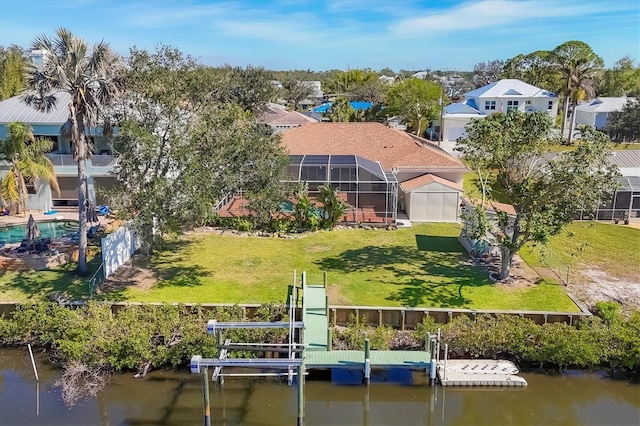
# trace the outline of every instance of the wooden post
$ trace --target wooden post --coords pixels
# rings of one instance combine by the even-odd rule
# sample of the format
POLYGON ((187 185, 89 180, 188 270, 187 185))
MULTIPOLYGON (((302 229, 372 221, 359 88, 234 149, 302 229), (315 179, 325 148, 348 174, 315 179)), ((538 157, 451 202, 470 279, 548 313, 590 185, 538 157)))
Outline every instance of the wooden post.
POLYGON ((328 281, 327 278, 327 273, 325 270, 323 273, 323 287, 326 288, 327 286, 328 281))
POLYGON ((332 349, 332 330, 330 325, 327 330, 327 351, 331 351, 332 349))
POLYGON ((304 395, 305 377, 305 372, 304 359, 303 362, 297 369, 298 389, 298 406, 297 421, 297 425, 300 426, 304 425, 304 413, 305 399, 304 395))
POLYGON ((211 426, 210 406, 209 385, 208 371, 208 367, 204 366, 202 369, 202 387, 204 407, 204 426, 211 426))
POLYGON ((405 320, 406 314, 406 313, 405 309, 402 309, 401 314, 401 330, 403 331, 405 330, 406 318, 405 320))
POLYGON ((364 342, 364 354, 365 358, 364 363, 364 375, 366 384, 369 385, 370 381, 371 366, 370 365, 370 341, 367 337, 364 342))
POLYGON ((329 318, 329 299, 328 295, 325 295, 325 314, 327 318, 327 321, 329 318))

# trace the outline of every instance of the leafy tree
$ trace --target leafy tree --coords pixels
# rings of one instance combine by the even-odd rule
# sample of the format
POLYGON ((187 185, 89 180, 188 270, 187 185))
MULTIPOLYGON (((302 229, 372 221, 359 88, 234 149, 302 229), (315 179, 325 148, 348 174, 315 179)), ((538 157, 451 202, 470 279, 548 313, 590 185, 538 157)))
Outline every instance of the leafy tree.
POLYGON ((0 100, 6 99, 18 95, 25 87, 25 81, 24 74, 26 61, 25 56, 25 51, 18 46, 13 45, 6 48, 0 46, 0 100))
POLYGON ((387 67, 385 67, 379 71, 379 74, 382 76, 391 77, 395 77, 396 75, 396 74, 391 68, 387 67))
POLYGON ((628 56, 624 56, 615 63, 613 68, 605 70, 598 96, 610 96, 614 97, 625 96, 640 96, 640 65, 634 65, 634 61, 628 56))
POLYGON ((636 141, 640 140, 640 100, 636 99, 628 99, 626 104, 622 110, 609 113, 607 126, 605 130, 617 141, 636 141))
POLYGON ((373 86, 377 83, 379 84, 377 72, 358 69, 349 69, 349 70, 337 73, 329 80, 324 83, 324 91, 329 92, 335 95, 344 96, 352 100, 368 100, 361 96, 370 90, 366 86, 373 86))
POLYGON ((364 117, 363 111, 356 110, 351 106, 347 97, 341 96, 336 98, 327 112, 327 116, 331 122, 346 122, 363 121, 364 117))
MULTIPOLYGON (((495 179, 502 185, 515 210, 515 217, 509 217, 503 210, 493 207, 499 213, 495 231, 497 244, 501 252, 501 269, 498 279, 502 280, 508 278, 513 257, 527 242, 544 243, 552 236, 557 234, 571 221, 575 211, 581 209, 595 209, 601 198, 615 189, 619 173, 608 161, 609 153, 607 136, 591 128, 581 128, 582 135, 575 150, 565 152, 544 163, 541 156, 549 149, 547 137, 551 126, 551 120, 545 112, 524 113, 517 111, 510 111, 505 114, 493 114, 482 120, 474 120, 466 129, 467 136, 458 140, 463 159, 474 169, 480 169, 490 180, 495 179)), ((485 209, 476 209, 479 223, 484 220, 485 209)))
POLYGON ((386 111, 389 116, 396 115, 402 116, 408 124, 411 130, 418 136, 422 135, 430 121, 438 117, 440 110, 438 103, 442 90, 438 84, 431 81, 409 78, 401 81, 392 85, 387 91, 385 98, 386 111))
POLYGON ((479 63, 474 66, 474 72, 473 81, 476 88, 482 87, 499 80, 503 71, 505 61, 498 59, 479 63))
POLYGON ((52 189, 59 193, 58 183, 53 165, 50 159, 44 155, 53 149, 53 143, 46 139, 34 138, 30 126, 17 122, 8 124, 8 137, 0 143, 0 157, 9 163, 8 172, 0 182, 2 199, 9 203, 9 207, 16 207, 16 214, 21 214, 27 210, 27 184, 30 180, 37 186, 40 180, 48 182, 52 189))
MULTIPOLYGON (((596 89, 604 67, 604 62, 601 57, 594 53, 589 45, 580 41, 568 41, 555 48, 550 54, 549 59, 554 69, 560 74, 563 84, 563 117, 561 129, 561 134, 564 135, 569 108, 571 102, 574 108, 578 101, 579 92, 583 91, 588 99, 595 96, 596 89)), ((569 138, 568 143, 571 144, 573 136, 573 124, 569 132, 569 138)), ((572 114, 574 120, 576 114, 572 114)))
POLYGON ((283 87, 280 92, 280 96, 287 101, 293 110, 298 110, 299 103, 314 94, 314 89, 303 81, 291 79, 286 79, 281 82, 283 87))
POLYGON ((321 221, 325 228, 334 228, 338 222, 349 210, 349 204, 342 200, 339 195, 337 189, 329 185, 323 185, 319 187, 318 201, 323 204, 324 216, 321 221))
POLYGON ((234 103, 240 106, 245 110, 255 113, 263 112, 266 108, 266 103, 274 98, 276 91, 269 79, 269 72, 261 67, 246 66, 246 68, 238 67, 225 66, 220 68, 206 68, 202 67, 197 71, 201 74, 209 74, 208 81, 211 91, 202 90, 202 95, 206 95, 210 101, 222 103, 234 103))
POLYGON ((560 82, 558 72, 554 69, 550 60, 551 51, 540 50, 527 54, 521 54, 506 61, 503 68, 502 78, 507 78, 518 79, 532 85, 546 89, 555 92, 562 90, 562 83, 560 82))
POLYGON ((26 103, 41 110, 49 110, 57 103, 56 92, 66 92, 70 94, 69 113, 70 130, 73 149, 72 155, 78 166, 78 184, 79 228, 80 239, 79 244, 78 271, 84 274, 87 270, 86 256, 87 244, 87 212, 88 208, 86 160, 91 158, 94 148, 89 132, 97 127, 102 107, 112 103, 119 93, 119 83, 118 74, 123 66, 121 59, 113 52, 108 44, 103 41, 97 43, 90 49, 86 41, 74 35, 67 29, 59 28, 54 39, 44 35, 38 36, 33 44, 33 49, 45 51, 43 66, 28 64, 26 69, 27 77, 27 90, 23 95, 26 103))
POLYGON ((114 172, 123 189, 114 195, 114 202, 136 219, 136 225, 144 241, 151 245, 165 234, 206 222, 214 212, 216 203, 232 191, 242 189, 252 198, 252 206, 259 214, 259 220, 267 220, 272 210, 263 214, 264 209, 277 209, 277 204, 282 198, 276 189, 288 160, 277 138, 270 129, 256 122, 254 111, 260 111, 260 102, 267 102, 260 94, 247 104, 248 96, 223 98, 225 88, 237 87, 239 93, 249 93, 252 89, 243 86, 256 84, 262 88, 263 83, 252 81, 257 74, 250 70, 251 78, 243 78, 239 70, 207 68, 173 48, 161 45, 154 53, 132 48, 128 60, 127 89, 122 104, 113 110, 114 119, 119 122, 120 156, 114 172))

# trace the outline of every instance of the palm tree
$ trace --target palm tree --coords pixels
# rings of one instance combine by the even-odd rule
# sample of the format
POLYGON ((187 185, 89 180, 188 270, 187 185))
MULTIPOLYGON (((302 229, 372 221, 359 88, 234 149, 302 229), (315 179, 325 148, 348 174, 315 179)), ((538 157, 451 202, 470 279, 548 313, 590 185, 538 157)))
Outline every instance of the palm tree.
MULTIPOLYGON (((550 61, 554 67, 562 77, 564 98, 563 103, 563 117, 561 129, 561 134, 564 135, 569 108, 569 104, 573 103, 572 116, 574 116, 574 110, 577 103, 579 92, 583 91, 588 99, 595 96, 595 91, 602 72, 604 67, 604 61, 596 54, 595 54, 589 45, 580 41, 568 41, 558 46, 551 52, 550 61)), ((572 133, 573 129, 569 130, 569 145, 572 140, 572 133)))
POLYGON ((108 44, 103 41, 97 43, 90 49, 86 41, 74 35, 66 29, 61 28, 56 31, 56 36, 51 38, 44 35, 37 37, 33 44, 33 49, 42 50, 44 59, 42 66, 28 65, 27 70, 27 88, 22 97, 26 103, 42 110, 49 110, 56 105, 56 92, 67 92, 72 96, 68 106, 73 159, 78 163, 78 184, 79 230, 80 237, 79 246, 78 270, 81 274, 87 271, 86 257, 87 239, 87 212, 88 208, 86 160, 91 158, 94 148, 88 132, 97 125, 102 107, 113 102, 118 94, 120 83, 119 72, 124 69, 122 59, 113 52, 108 44))
POLYGON ((17 122, 13 122, 8 125, 8 138, 0 142, 0 156, 9 163, 9 170, 0 183, 2 199, 9 204, 9 208, 16 207, 16 214, 24 214, 27 209, 27 182, 32 182, 37 186, 41 180, 48 182, 52 189, 59 193, 59 188, 53 164, 44 154, 52 149, 53 145, 51 141, 34 137, 30 126, 17 122))

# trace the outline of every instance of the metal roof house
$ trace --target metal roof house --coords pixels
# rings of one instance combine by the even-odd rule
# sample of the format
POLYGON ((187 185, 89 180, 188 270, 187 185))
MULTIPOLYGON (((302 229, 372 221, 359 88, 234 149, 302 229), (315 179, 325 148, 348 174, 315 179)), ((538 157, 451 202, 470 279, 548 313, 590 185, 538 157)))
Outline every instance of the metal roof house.
POLYGON ((619 97, 599 97, 590 101, 581 103, 575 107, 575 121, 576 125, 583 124, 591 126, 597 129, 603 129, 608 124, 608 117, 611 112, 622 110, 629 100, 635 100, 635 98, 619 97))
MULTIPOLYGON (((72 144, 70 135, 65 127, 69 117, 68 105, 71 99, 69 94, 65 92, 54 93, 57 99, 55 106, 48 112, 40 111, 24 103, 19 96, 0 101, 0 139, 6 138, 8 124, 12 122, 21 122, 31 126, 34 136, 47 138, 53 142, 53 150, 47 155, 53 163, 60 189, 60 194, 53 193, 47 184, 43 183, 37 188, 29 186, 28 208, 32 210, 50 210, 56 206, 71 205, 77 205, 78 180, 77 175, 77 163, 73 159, 71 153, 72 144)), ((97 196, 95 190, 96 186, 111 188, 115 183, 115 178, 109 174, 117 159, 109 142, 102 134, 102 128, 94 128, 89 132, 94 141, 95 147, 95 154, 92 159, 87 161, 87 166, 89 198, 93 203, 102 204, 104 200, 97 196)), ((6 173, 7 167, 5 162, 0 162, 0 177, 6 173)))
POLYGON ((460 137, 465 135, 465 127, 474 119, 481 119, 495 112, 506 112, 510 110, 517 110, 525 112, 546 111, 552 118, 556 117, 558 110, 558 95, 516 79, 503 79, 464 94, 464 101, 448 105, 444 108, 442 135, 443 141, 455 141, 460 137))

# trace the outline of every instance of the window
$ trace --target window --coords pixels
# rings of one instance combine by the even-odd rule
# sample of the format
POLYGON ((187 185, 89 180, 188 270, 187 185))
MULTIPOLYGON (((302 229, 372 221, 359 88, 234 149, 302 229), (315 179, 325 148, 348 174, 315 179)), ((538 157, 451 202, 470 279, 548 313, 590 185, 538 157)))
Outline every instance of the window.
POLYGON ((546 109, 551 110, 553 109, 553 101, 548 101, 548 108, 546 109))
POLYGON ((513 110, 517 110, 519 105, 519 101, 515 100, 509 100, 511 101, 507 101, 507 111, 513 110))
POLYGON ((495 110, 496 108, 496 101, 485 101, 485 110, 495 110))
POLYGON ((28 194, 37 194, 37 192, 34 181, 31 179, 25 179, 25 186, 28 194))
POLYGON ((526 100, 526 105, 531 105, 532 103, 532 101, 530 100, 526 100))

